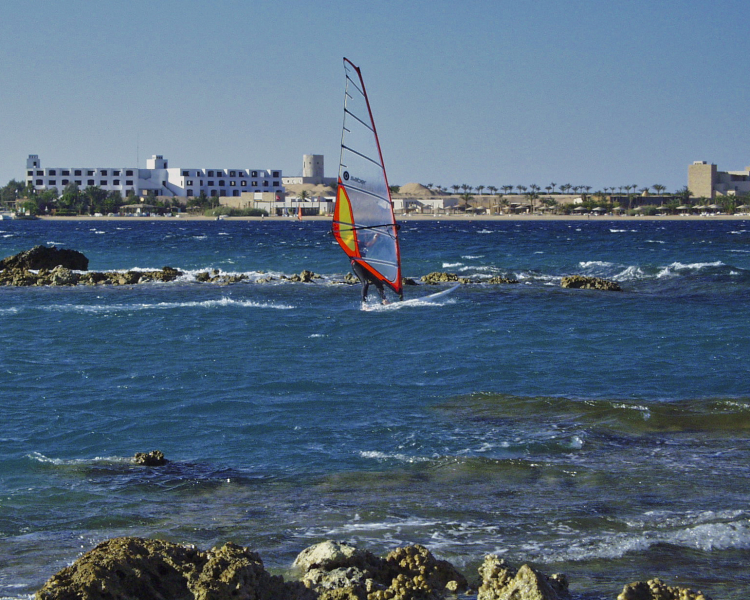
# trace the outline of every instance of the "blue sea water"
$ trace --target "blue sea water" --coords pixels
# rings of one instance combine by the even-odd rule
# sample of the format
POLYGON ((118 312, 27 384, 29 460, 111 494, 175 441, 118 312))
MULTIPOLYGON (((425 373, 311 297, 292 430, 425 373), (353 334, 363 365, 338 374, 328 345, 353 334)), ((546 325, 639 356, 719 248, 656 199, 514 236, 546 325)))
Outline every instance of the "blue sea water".
MULTIPOLYGON (((53 574, 104 539, 121 535, 155 537, 207 547, 231 540, 259 551, 269 569, 283 574, 301 549, 328 538, 350 541, 378 553, 405 543, 422 543, 473 578, 485 553, 499 553, 517 566, 527 561, 547 572, 568 572, 574 598, 615 598, 626 582, 655 577, 726 599, 746 598, 750 583, 750 473, 750 223, 743 221, 462 221, 404 222, 401 233, 404 276, 416 278, 435 270, 480 279, 501 275, 518 279, 518 285, 469 284, 434 302, 361 309, 358 287, 340 284, 349 264, 321 221, 199 221, 122 219, 109 221, 1 221, 0 258, 47 243, 82 251, 90 260, 90 270, 154 269, 169 265, 187 273, 176 282, 117 287, 0 288, 0 598, 28 598, 53 574), (562 289, 560 278, 575 273, 618 280, 623 293, 562 289), (196 282, 195 273, 213 270, 248 274, 249 280, 232 286, 196 282), (129 461, 136 452, 161 449, 171 462, 164 468, 138 468, 129 461), (323 276, 308 285, 281 280, 305 268, 323 276)), ((420 297, 441 288, 408 286, 406 298, 420 297)))

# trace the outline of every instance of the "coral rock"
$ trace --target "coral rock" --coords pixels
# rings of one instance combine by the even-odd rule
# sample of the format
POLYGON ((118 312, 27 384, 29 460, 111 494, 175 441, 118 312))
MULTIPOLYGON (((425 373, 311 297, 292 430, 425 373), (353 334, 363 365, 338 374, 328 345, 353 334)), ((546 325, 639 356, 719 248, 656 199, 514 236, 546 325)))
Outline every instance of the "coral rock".
POLYGON ((479 569, 479 573, 482 579, 482 583, 479 589, 478 600, 562 600, 569 597, 567 577, 557 574, 549 577, 525 564, 517 572, 503 560, 494 555, 488 555, 479 569))
POLYGON ((666 586, 660 579, 656 578, 645 582, 641 581, 632 583, 625 586, 622 593, 618 595, 617 600, 712 600, 699 591, 696 592, 687 588, 666 586))
POLYGON ((600 278, 577 275, 567 276, 562 278, 561 282, 561 286, 565 288, 592 289, 611 291, 622 291, 620 285, 615 282, 600 278))

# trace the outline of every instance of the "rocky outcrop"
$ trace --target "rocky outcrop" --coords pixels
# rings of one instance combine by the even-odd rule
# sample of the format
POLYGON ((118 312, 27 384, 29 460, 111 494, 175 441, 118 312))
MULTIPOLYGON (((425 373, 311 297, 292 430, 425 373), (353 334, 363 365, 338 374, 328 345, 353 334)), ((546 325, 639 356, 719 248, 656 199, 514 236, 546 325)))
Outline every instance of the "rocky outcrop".
POLYGON ((38 245, 27 251, 6 258, 0 261, 0 270, 35 270, 44 269, 51 270, 58 266, 77 271, 84 271, 88 270, 89 259, 78 251, 67 249, 59 249, 53 246, 49 247, 38 245))
POLYGON ((561 282, 561 286, 565 288, 592 289, 610 291, 622 291, 620 285, 612 281, 600 278, 577 275, 567 276, 562 278, 561 282))
POLYGON ((516 284, 520 282, 517 279, 507 278, 500 276, 495 276, 486 281, 486 283, 491 284, 516 284))
POLYGON ((259 555, 232 542, 204 553, 192 547, 162 541, 128 537, 107 540, 52 577, 35 596, 36 600, 131 600, 135 598, 165 600, 311 600, 316 597, 301 583, 285 583, 282 577, 270 575, 266 570, 259 555))
POLYGON ((702 592, 680 587, 672 587, 665 585, 660 579, 656 578, 645 582, 641 581, 632 583, 625 585, 622 593, 618 595, 617 600, 711 600, 710 597, 704 595, 702 592))
POLYGON ((57 266, 50 270, 43 268, 35 272, 24 268, 8 268, 0 272, 0 285, 17 286, 41 286, 110 285, 132 285, 151 282, 167 282, 175 280, 184 273, 171 267, 165 267, 161 270, 147 271, 78 272, 63 266, 57 266))
POLYGON ((421 281, 430 285, 442 283, 458 282, 463 284, 472 283, 471 279, 460 277, 456 274, 444 272, 432 272, 421 277, 421 281))
POLYGON ((560 574, 554 574, 549 577, 525 564, 516 571, 507 563, 495 555, 488 555, 479 569, 479 574, 482 582, 478 592, 478 600, 563 600, 569 598, 567 576, 560 574))
POLYGON ((157 450, 146 453, 136 453, 133 459, 133 462, 138 465, 149 466, 163 466, 169 462, 164 456, 163 452, 157 450))
POLYGON ((327 541, 304 550, 295 561, 294 566, 303 571, 302 580, 305 585, 316 592, 322 600, 380 600, 391 599, 438 600, 467 589, 467 581, 449 562, 436 559, 424 546, 416 545, 395 549, 383 559, 345 543, 327 541))

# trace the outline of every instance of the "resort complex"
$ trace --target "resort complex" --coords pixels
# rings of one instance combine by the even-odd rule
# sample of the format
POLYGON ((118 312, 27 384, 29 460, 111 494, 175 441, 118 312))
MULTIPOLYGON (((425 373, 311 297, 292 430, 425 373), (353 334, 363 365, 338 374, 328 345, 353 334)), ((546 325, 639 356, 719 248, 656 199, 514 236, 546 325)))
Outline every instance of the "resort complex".
POLYGON ((729 196, 737 196, 750 193, 750 165, 741 171, 718 171, 716 165, 701 161, 696 161, 688 168, 688 188, 691 192, 693 197, 703 197, 713 199, 718 195, 729 196))
POLYGON ((281 194, 283 190, 281 170, 209 168, 169 168, 167 159, 160 155, 154 155, 146 161, 146 168, 126 167, 62 167, 42 168, 39 155, 29 155, 26 166, 26 184, 39 192, 53 188, 61 191, 70 184, 83 188, 97 186, 106 192, 117 191, 124 197, 129 195, 142 196, 149 194, 160 197, 174 198, 179 197, 189 198, 203 194, 210 197, 241 197, 243 192, 259 194, 281 194))

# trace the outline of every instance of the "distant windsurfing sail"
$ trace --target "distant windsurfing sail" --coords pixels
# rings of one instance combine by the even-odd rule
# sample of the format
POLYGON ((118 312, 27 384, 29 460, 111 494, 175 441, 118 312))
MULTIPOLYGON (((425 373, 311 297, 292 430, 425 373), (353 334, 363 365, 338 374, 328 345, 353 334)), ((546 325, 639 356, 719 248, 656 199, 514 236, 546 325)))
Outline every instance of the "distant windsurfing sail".
POLYGON ((398 229, 394 215, 393 206, 379 142, 361 72, 352 62, 345 58, 346 85, 340 165, 338 179, 338 189, 333 221, 333 234, 344 251, 351 259, 358 262, 377 279, 385 283, 398 294, 402 295, 402 286, 398 229))

